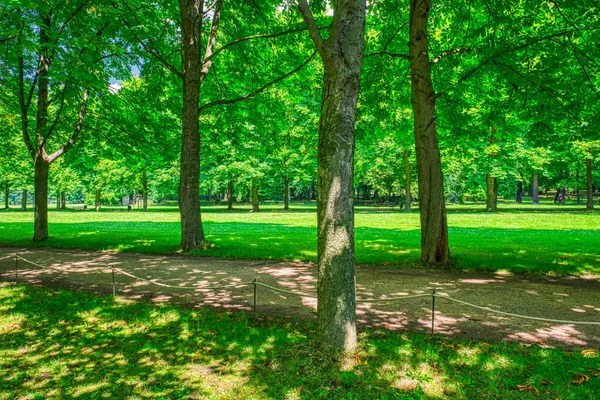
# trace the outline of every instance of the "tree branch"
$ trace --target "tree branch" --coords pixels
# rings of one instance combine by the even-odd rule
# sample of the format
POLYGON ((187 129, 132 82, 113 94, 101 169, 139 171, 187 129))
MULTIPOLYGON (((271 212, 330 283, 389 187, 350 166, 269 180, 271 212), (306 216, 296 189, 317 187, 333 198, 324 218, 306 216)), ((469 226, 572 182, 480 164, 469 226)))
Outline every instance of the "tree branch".
POLYGON ((512 53, 543 41, 548 40, 561 36, 580 31, 589 30, 595 30, 600 29, 600 27, 588 27, 579 29, 567 30, 541 37, 514 47, 500 51, 493 55, 488 59, 483 61, 478 65, 465 74, 464 76, 457 81, 457 85, 461 83, 469 78, 482 68, 491 62, 495 61, 501 57, 506 54, 512 53))
POLYGON ((458 48, 447 50, 443 52, 432 60, 430 64, 436 64, 444 58, 445 58, 451 55, 474 51, 476 49, 474 48, 468 47, 464 47, 462 48, 458 48))
POLYGON ((258 94, 264 92, 268 88, 283 80, 299 71, 308 64, 313 59, 317 52, 318 51, 314 51, 307 59, 307 60, 297 67, 283 75, 282 75, 271 81, 259 88, 248 94, 232 99, 228 99, 216 100, 205 104, 199 107, 199 113, 209 108, 219 105, 233 104, 254 97, 258 94))
POLYGON ((308 31, 310 36, 318 51, 323 56, 322 50, 323 44, 323 40, 320 34, 319 29, 315 21, 314 17, 306 0, 298 0, 298 9, 302 16, 307 26, 308 31))
POLYGON ((75 143, 82 129, 86 113, 87 104, 89 93, 89 87, 84 89, 83 98, 78 115, 78 120, 75 126, 74 131, 67 143, 59 149, 54 152, 53 154, 49 155, 47 159, 49 163, 51 163, 58 158, 67 152, 75 143))
POLYGON ((200 83, 204 80, 210 70, 212 63, 213 52, 216 40, 220 19, 221 8, 224 0, 217 0, 215 4, 215 8, 213 16, 211 29, 208 40, 206 46, 205 54, 200 73, 200 83))
POLYGON ((404 54, 400 53, 391 53, 387 51, 380 51, 378 52, 371 53, 369 54, 365 54, 364 58, 365 57, 369 57, 373 56, 386 55, 393 58, 401 58, 406 60, 410 60, 410 59, 409 55, 404 54))

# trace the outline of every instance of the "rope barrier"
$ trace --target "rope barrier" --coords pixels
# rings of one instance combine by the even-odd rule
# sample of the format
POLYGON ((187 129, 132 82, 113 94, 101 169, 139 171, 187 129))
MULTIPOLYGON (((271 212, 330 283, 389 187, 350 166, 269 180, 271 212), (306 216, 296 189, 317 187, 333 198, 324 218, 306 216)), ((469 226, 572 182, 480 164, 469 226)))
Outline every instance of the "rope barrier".
POLYGON ((103 271, 108 269, 108 267, 86 267, 85 271, 71 271, 63 269, 50 266, 45 266, 34 262, 24 258, 21 256, 17 255, 13 256, 30 264, 38 267, 42 269, 49 269, 54 270, 60 272, 86 272, 103 271))
POLYGON ((482 310, 498 314, 519 318, 549 322, 569 324, 592 325, 600 326, 600 322, 580 321, 576 321, 560 320, 529 316, 511 313, 501 311, 492 309, 488 307, 479 306, 460 300, 452 298, 446 295, 435 294, 434 297, 442 298, 458 303, 482 310))
MULTIPOLYGON (((453 298, 447 295, 441 295, 434 292, 431 294, 421 294, 384 298, 377 298, 357 299, 357 303, 372 303, 403 300, 426 297, 441 298, 467 306, 488 312, 517 318, 547 322, 567 324, 600 326, 600 322, 560 320, 516 314, 493 309, 488 307, 480 306, 461 300, 453 298)), ((115 271, 139 281, 146 282, 162 287, 187 290, 214 290, 228 288, 238 288, 244 286, 261 286, 276 292, 288 294, 306 298, 317 299, 316 296, 304 294, 288 290, 275 287, 255 280, 251 282, 241 282, 236 284, 213 286, 178 286, 166 284, 158 282, 154 279, 145 279, 117 268, 111 267, 113 272, 115 271)), ((37 267, 44 269, 49 269, 61 272, 80 272, 78 271, 71 271, 39 264, 18 255, 11 255, 0 259, 0 260, 15 257, 37 267)), ((84 272, 100 270, 106 270, 109 268, 98 267, 94 268, 87 268, 84 272)), ((113 292, 114 290, 114 275, 113 277, 113 292)), ((254 295, 256 299, 256 289, 254 295)))
POLYGON ((409 295, 396 297, 382 298, 377 299, 373 298, 367 299, 357 299, 357 303, 373 303, 378 302, 393 301, 409 299, 425 297, 431 297, 431 294, 419 294, 415 295, 409 295))
POLYGON ((238 284, 227 285, 213 286, 180 286, 170 285, 158 282, 155 280, 151 280, 142 278, 126 272, 120 269, 115 268, 115 272, 116 271, 132 278, 136 279, 140 281, 151 283, 158 286, 177 289, 192 290, 208 290, 239 287, 251 285, 253 282, 242 282, 238 284))
POLYGON ((270 289, 277 292, 280 292, 307 298, 317 299, 317 297, 316 296, 308 295, 303 294, 283 289, 278 288, 259 282, 253 282, 258 286, 262 286, 270 289))

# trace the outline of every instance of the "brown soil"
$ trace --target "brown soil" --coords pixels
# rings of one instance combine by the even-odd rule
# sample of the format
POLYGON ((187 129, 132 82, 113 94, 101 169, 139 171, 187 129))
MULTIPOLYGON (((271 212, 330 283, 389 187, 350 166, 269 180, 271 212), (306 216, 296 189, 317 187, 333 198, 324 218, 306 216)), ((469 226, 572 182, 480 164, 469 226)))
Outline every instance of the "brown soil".
MULTIPOLYGON (((19 260, 19 280, 33 284, 41 284, 107 294, 112 292, 111 267, 118 268, 141 278, 175 286, 199 287, 195 289, 174 289, 131 278, 117 272, 116 277, 118 295, 133 299, 147 299, 153 302, 175 302, 189 305, 252 311, 253 289, 252 285, 221 289, 200 289, 204 286, 228 285, 249 282, 253 280, 279 288, 312 296, 316 293, 315 265, 311 263, 254 261, 106 252, 94 252, 48 249, 20 249, 0 248, 0 273, 4 281, 15 281, 14 253, 48 268, 44 269, 19 260)), ((358 320, 359 327, 379 327, 392 330, 431 332, 432 296, 388 302, 360 303, 360 299, 436 293, 478 305, 517 314, 569 321, 600 321, 600 279, 596 277, 555 277, 415 269, 396 269, 384 267, 359 267, 357 272, 358 320)), ((564 347, 600 347, 600 326, 535 321, 490 313, 437 297, 435 315, 435 334, 495 341, 514 341, 564 347)), ((290 317, 301 321, 315 319, 316 299, 277 292, 258 286, 257 313, 290 317)))

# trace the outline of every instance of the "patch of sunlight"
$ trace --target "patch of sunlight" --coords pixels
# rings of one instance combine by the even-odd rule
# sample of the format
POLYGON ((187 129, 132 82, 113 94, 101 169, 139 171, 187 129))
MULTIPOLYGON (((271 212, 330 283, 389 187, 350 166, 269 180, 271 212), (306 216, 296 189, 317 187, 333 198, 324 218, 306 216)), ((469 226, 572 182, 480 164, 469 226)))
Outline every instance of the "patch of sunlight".
POLYGON ((84 321, 88 323, 93 324, 97 323, 100 319, 101 318, 97 315, 101 312, 100 308, 96 308, 96 309, 86 311, 78 312, 76 315, 84 321))
POLYGON ((24 315, 20 314, 13 313, 6 316, 5 314, 0 320, 0 335, 6 334, 10 332, 15 332, 20 331, 23 323, 26 319, 24 315))
POLYGON ((179 313, 174 311, 158 312, 154 311, 151 315, 153 319, 153 325, 158 326, 164 326, 170 323, 177 322, 180 318, 179 313))
POLYGON ((464 346, 459 348, 457 352, 459 359, 462 364, 472 366, 476 364, 477 360, 476 356, 481 354, 481 349, 474 347, 464 346))
POLYGON ((286 392, 285 397, 286 400, 297 400, 303 398, 301 394, 301 388, 292 388, 294 389, 290 389, 286 392))
POLYGON ((77 236, 90 236, 99 234, 99 231, 89 231, 87 232, 79 232, 78 231, 77 236))
POLYGON ((133 242, 141 244, 143 246, 149 247, 150 246, 154 243, 156 242, 156 240, 138 239, 133 242))
POLYGON ((301 249, 300 254, 307 257, 317 257, 317 251, 303 250, 302 251, 301 249))
POLYGON ((500 369, 506 369, 510 366, 510 362, 506 357, 496 354, 492 357, 494 358, 486 360, 482 366, 482 368, 486 371, 492 371, 500 369))
POLYGON ((110 382, 97 382, 92 384, 84 385, 78 385, 74 391, 73 392, 73 397, 78 397, 92 393, 100 390, 109 386, 110 386, 110 382))

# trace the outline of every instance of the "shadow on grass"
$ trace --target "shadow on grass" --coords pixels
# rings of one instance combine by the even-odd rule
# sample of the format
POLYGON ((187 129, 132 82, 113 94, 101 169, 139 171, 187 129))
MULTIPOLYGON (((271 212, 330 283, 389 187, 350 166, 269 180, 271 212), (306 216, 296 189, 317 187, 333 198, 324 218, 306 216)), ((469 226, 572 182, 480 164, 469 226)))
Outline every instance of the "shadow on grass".
POLYGON ((189 398, 206 397, 229 398, 397 398, 414 399, 437 398, 536 398, 541 393, 552 398, 590 398, 600 390, 600 379, 592 379, 580 385, 571 383, 578 373, 592 376, 599 366, 597 356, 515 345, 458 342, 429 339, 421 335, 402 335, 381 331, 366 331, 361 334, 362 349, 357 353, 357 364, 351 371, 340 371, 336 362, 318 351, 312 341, 313 329, 279 321, 251 321, 246 314, 215 313, 209 310, 191 310, 171 305, 153 305, 142 302, 120 301, 78 293, 20 286, 0 288, 0 398, 30 397, 35 398, 189 398), (520 392, 517 384, 528 388, 520 392))
MULTIPOLYGON (((450 227, 449 231, 452 254, 456 267, 464 269, 496 271, 556 273, 566 275, 590 273, 600 275, 600 256, 596 230, 565 230, 502 228, 480 228, 450 227)), ((31 243, 32 223, 10 222, 0 223, 0 245, 50 247, 154 253, 173 253, 178 249, 180 231, 179 222, 104 221, 84 223, 50 223, 51 238, 41 243, 31 243)), ((192 253, 195 255, 243 259, 255 259, 317 261, 316 228, 273 223, 233 222, 219 222, 207 221, 204 225, 208 240, 213 246, 205 251, 192 253)), ((365 265, 416 265, 419 261, 420 231, 415 229, 404 230, 367 227, 356 227, 356 262, 365 265)))

